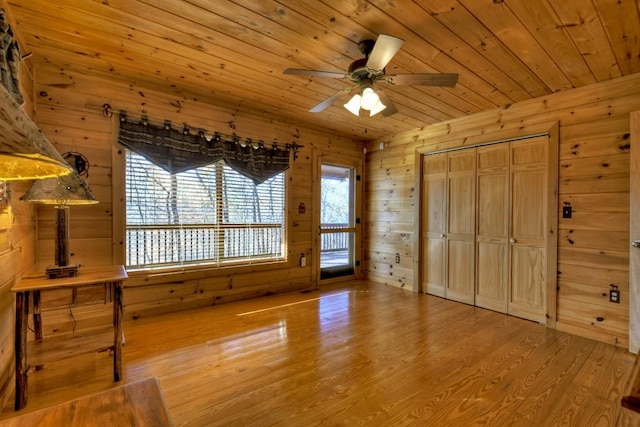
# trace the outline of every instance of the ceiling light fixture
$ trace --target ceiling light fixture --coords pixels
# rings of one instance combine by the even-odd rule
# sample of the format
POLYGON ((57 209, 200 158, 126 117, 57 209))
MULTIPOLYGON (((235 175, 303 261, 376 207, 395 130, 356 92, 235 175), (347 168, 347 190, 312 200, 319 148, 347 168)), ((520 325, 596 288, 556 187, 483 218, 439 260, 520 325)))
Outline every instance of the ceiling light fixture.
POLYGON ((387 108, 380 100, 379 96, 373 89, 371 83, 362 85, 363 89, 361 93, 353 96, 348 103, 344 104, 344 107, 354 115, 359 116, 360 109, 368 110, 371 117, 387 108))

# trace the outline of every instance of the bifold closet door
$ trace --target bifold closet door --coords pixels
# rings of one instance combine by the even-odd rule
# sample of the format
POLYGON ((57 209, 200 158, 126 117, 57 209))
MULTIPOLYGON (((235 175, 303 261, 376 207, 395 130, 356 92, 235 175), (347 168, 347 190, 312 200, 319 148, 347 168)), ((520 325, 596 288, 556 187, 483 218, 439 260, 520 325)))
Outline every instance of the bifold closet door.
POLYGON ((429 294, 438 296, 445 297, 446 279, 446 265, 445 250, 446 242, 445 235, 446 231, 447 185, 447 153, 423 156, 422 217, 423 229, 423 255, 422 259, 423 271, 423 291, 429 294))
POLYGON ((511 199, 511 230, 509 244, 510 250, 511 270, 508 314, 544 323, 546 322, 546 284, 547 258, 546 247, 547 211, 549 200, 547 192, 548 168, 548 154, 549 138, 545 136, 510 143, 511 168, 510 173, 511 199))
POLYGON ((476 246, 476 297, 475 301, 477 306, 504 313, 508 311, 509 266, 509 144, 498 144, 477 148, 477 223, 476 246))
POLYGON ((476 163, 476 149, 466 149, 448 154, 447 171, 447 184, 448 198, 446 244, 446 259, 447 263, 446 280, 447 285, 445 296, 449 299, 474 305, 475 287, 475 220, 476 216, 475 201, 476 163))
POLYGON ((546 135, 508 142, 423 156, 422 220, 424 225, 422 239, 423 290, 427 293, 546 324, 547 298, 547 276, 550 272, 548 248, 555 242, 546 241, 556 235, 547 236, 555 195, 549 188, 551 169, 550 162, 555 164, 556 160, 550 153, 550 137, 546 135))

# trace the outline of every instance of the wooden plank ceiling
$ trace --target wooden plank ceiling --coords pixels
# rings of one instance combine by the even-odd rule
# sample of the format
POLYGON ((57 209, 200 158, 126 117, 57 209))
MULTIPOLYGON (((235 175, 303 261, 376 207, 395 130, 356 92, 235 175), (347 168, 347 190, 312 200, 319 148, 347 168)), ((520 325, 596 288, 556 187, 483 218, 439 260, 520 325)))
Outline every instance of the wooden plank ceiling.
POLYGON ((362 140, 376 139, 407 130, 556 92, 604 81, 640 71, 640 25, 638 0, 277 0, 6 0, 22 41, 22 53, 31 52, 34 63, 45 61, 63 69, 121 80, 141 90, 152 89, 226 107, 234 111, 324 130, 362 140), (453 88, 382 85, 400 112, 388 117, 355 117, 342 107, 349 94, 321 113, 309 113, 309 109, 338 91, 355 85, 348 80, 282 74, 286 67, 345 72, 353 61, 363 57, 356 43, 384 33, 405 39, 404 45, 387 66, 386 73, 459 73, 459 83, 453 88))

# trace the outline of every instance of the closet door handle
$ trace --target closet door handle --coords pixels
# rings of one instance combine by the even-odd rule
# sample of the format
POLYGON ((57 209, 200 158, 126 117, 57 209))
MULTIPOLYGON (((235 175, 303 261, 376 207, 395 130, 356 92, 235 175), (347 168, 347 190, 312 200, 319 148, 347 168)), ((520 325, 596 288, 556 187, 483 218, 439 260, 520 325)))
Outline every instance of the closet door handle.
POLYGON ((440 237, 443 238, 445 237, 445 234, 440 234, 440 237))
POLYGON ((516 243, 516 239, 514 238, 510 238, 509 241, 509 243, 513 244, 516 243))

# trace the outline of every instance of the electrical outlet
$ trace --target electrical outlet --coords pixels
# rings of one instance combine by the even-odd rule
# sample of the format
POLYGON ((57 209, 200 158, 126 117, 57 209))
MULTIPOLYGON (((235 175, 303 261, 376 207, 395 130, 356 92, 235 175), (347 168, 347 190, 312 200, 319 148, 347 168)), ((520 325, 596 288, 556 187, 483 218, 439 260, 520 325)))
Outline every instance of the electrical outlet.
POLYGON ((398 253, 396 253, 395 259, 395 263, 398 264, 400 263, 400 254, 398 253))
POLYGON ((610 289, 609 296, 609 301, 613 303, 620 303, 620 290, 618 289, 610 289))

